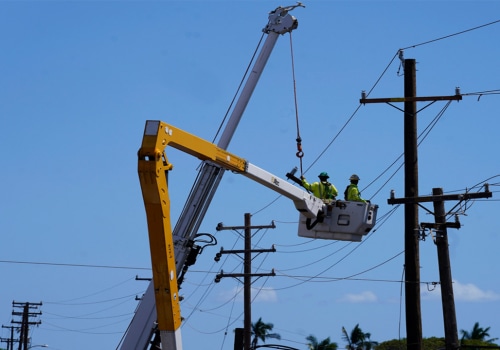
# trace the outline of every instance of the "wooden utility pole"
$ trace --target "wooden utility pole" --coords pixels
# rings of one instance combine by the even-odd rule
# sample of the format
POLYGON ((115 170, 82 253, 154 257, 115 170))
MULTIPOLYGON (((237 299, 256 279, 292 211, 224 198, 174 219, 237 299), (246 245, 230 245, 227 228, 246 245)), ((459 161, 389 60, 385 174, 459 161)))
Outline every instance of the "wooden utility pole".
POLYGON ((14 342, 18 341, 19 340, 14 340, 14 329, 17 327, 12 326, 8 326, 2 325, 2 328, 6 328, 10 329, 10 338, 0 338, 1 343, 2 342, 6 342, 7 344, 7 349, 5 350, 14 350, 14 342))
MULTIPOLYGON (((224 277, 230 277, 239 278, 243 277, 244 293, 244 317, 243 340, 243 350, 251 350, 251 291, 252 277, 275 276, 274 269, 271 273, 257 274, 253 274, 251 269, 252 253, 276 252, 274 246, 270 249, 263 249, 253 250, 251 245, 252 229, 260 229, 275 228, 274 221, 271 225, 263 226, 251 226, 251 214, 247 213, 245 215, 245 224, 243 227, 239 226, 233 227, 224 227, 222 223, 219 223, 216 229, 219 230, 229 229, 233 230, 244 229, 245 232, 244 237, 244 250, 225 250, 221 248, 220 252, 216 254, 215 261, 219 261, 222 254, 244 254, 244 274, 226 274, 222 271, 216 275, 215 282, 218 283, 224 277)), ((235 343, 240 340, 241 331, 238 331, 235 342, 234 350, 239 350, 238 347, 242 345, 235 343)))
MULTIPOLYGON (((418 213, 418 208, 417 204, 405 205, 405 277, 406 282, 405 289, 406 301, 405 305, 406 315, 406 320, 407 346, 409 350, 418 350, 422 349, 422 334, 420 292, 420 279, 418 213)), ((404 102, 404 143, 405 197, 414 197, 418 196, 418 167, 417 144, 417 116, 416 101, 410 100, 416 96, 416 68, 414 59, 406 59, 404 62, 404 94, 405 98, 411 98, 404 102)))
MULTIPOLYGON (((433 201, 435 220, 435 224, 440 228, 436 230, 436 238, 435 243, 437 247, 441 292, 442 305, 445 336, 446 350, 455 350, 459 348, 458 333, 452 281, 451 264, 449 254, 449 249, 446 220, 445 206, 442 200, 433 201)), ((433 188, 433 196, 442 196, 443 192, 442 188, 433 188)), ((460 224, 456 222, 459 225, 455 228, 460 228, 460 224)))
POLYGON ((436 230, 436 242, 438 253, 438 258, 440 279, 445 338, 446 350, 455 350, 459 348, 457 325, 452 282, 451 267, 449 256, 447 233, 447 227, 460 228, 460 224, 458 220, 452 223, 447 223, 444 205, 444 200, 457 200, 461 201, 480 198, 489 198, 493 194, 489 191, 489 187, 486 183, 484 193, 467 193, 455 195, 443 195, 442 188, 434 188, 432 196, 397 198, 392 197, 388 200, 388 204, 417 204, 423 202, 433 202, 434 208, 435 223, 420 223, 421 229, 432 229, 436 230))
MULTIPOLYGON (((461 100, 462 95, 449 96, 416 97, 416 59, 404 59, 404 98, 389 98, 367 99, 364 92, 359 103, 383 103, 404 102, 404 148, 405 192, 406 198, 416 198, 418 194, 418 165, 417 142, 417 114, 416 101, 461 100)), ((407 350, 422 350, 422 325, 421 320, 419 242, 418 207, 417 202, 405 203, 405 301, 407 344, 407 350)))
POLYGON ((41 303, 29 303, 31 302, 21 303, 13 301, 13 307, 23 308, 23 312, 17 312, 13 311, 12 315, 22 317, 22 321, 10 321, 14 324, 21 324, 20 329, 19 350, 27 350, 29 341, 29 325, 37 325, 41 324, 41 321, 30 321, 30 317, 34 317, 38 316, 42 314, 42 312, 31 312, 30 309, 36 309, 43 304, 41 303))

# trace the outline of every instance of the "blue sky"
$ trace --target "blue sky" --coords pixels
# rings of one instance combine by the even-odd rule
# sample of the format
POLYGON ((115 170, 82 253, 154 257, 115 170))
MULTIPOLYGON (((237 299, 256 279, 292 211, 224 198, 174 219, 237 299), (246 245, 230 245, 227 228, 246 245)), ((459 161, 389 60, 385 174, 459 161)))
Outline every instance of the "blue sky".
MULTIPOLYGON (((231 226, 243 226, 245 213, 252 213, 253 225, 277 224, 277 229, 256 232, 252 241, 258 249, 276 246, 277 253, 258 255, 253 262, 254 271, 265 273, 274 268, 278 276, 254 280, 253 318, 273 323, 281 344, 305 350, 306 336, 329 337, 343 348, 341 326, 349 330, 357 324, 377 342, 405 336, 403 272, 404 226, 403 209, 386 204, 392 188, 398 197, 404 196, 404 175, 397 160, 403 151, 403 113, 387 104, 358 105, 362 90, 371 91, 370 97, 400 97, 404 92, 397 50, 404 47, 404 57, 417 60, 417 95, 422 96, 453 95, 459 86, 465 98, 452 104, 443 112, 446 102, 436 102, 418 114, 419 134, 443 113, 419 147, 419 194, 426 195, 439 186, 448 194, 479 190, 482 183, 490 182, 494 197, 454 208, 456 202, 446 202, 446 208, 459 211, 462 229, 448 231, 458 328, 470 330, 476 321, 489 328, 491 337, 500 337, 500 281, 497 276, 499 185, 498 94, 478 93, 500 89, 499 2, 491 1, 311 1, 293 12, 300 24, 292 36, 300 133, 304 150, 303 167, 309 180, 325 170, 342 193, 352 172, 360 175, 362 195, 379 205, 379 225, 360 243, 306 240, 296 236, 297 215, 291 201, 239 175, 226 173, 200 230, 217 236, 218 247, 206 248, 182 284, 183 348, 233 349, 233 328, 243 326, 242 284, 229 277, 214 285, 213 279, 220 270, 241 272, 243 261, 234 255, 216 264, 213 258, 220 249, 242 249, 243 241, 236 232, 214 230, 218 222, 231 226)), ((146 119, 159 119, 212 141, 262 34, 268 12, 285 3, 269 1, 1 1, 0 6, 0 115, 0 145, 4 151, 0 230, 2 235, 0 313, 1 324, 11 326, 12 302, 42 302, 42 324, 32 330, 33 344, 48 344, 51 349, 116 349, 148 283, 134 279, 151 277, 146 221, 137 172, 137 155, 146 119)), ((281 177, 300 162, 295 155, 297 135, 289 35, 280 37, 228 150, 281 177)), ((439 288, 432 283, 439 280, 436 248, 430 236, 420 243, 423 335, 427 337, 444 335, 439 288)), ((171 218, 175 222, 195 178, 198 161, 174 149, 168 155, 175 168, 170 174, 171 218)), ((421 209, 419 221, 432 222, 434 218, 421 209)), ((8 329, 1 329, 1 337, 9 337, 8 329)))

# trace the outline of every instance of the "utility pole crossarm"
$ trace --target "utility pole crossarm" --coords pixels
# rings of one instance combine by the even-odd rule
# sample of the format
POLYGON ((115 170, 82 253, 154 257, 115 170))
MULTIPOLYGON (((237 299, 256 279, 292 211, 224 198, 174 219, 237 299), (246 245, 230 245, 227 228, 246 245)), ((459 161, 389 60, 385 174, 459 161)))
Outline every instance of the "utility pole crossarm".
POLYGON ((362 97, 359 101, 361 104, 374 103, 382 103, 405 102, 414 102, 437 101, 451 101, 455 100, 457 101, 462 100, 462 95, 458 94, 457 95, 447 96, 439 96, 417 97, 408 97, 386 98, 370 98, 370 99, 362 97))
POLYGON ((443 230, 441 229, 445 227, 448 228, 452 228, 459 229, 462 227, 461 226, 460 222, 446 222, 442 223, 422 223, 420 224, 421 228, 426 229, 443 230))
MULTIPOLYGON (((241 254, 247 252, 244 250, 224 250, 222 247, 220 251, 220 252, 216 254, 216 256, 224 254, 241 254)), ((252 253, 265 253, 272 252, 272 253, 276 252, 276 250, 273 244, 273 248, 269 249, 252 249, 252 253)))
MULTIPOLYGON (((219 280, 224 277, 231 277, 235 278, 244 277, 249 277, 249 275, 245 273, 224 273, 222 270, 217 276, 216 278, 220 279, 219 280)), ((268 276, 272 277, 276 276, 276 275, 273 268, 272 273, 252 273, 251 272, 250 277, 264 277, 268 276)))
MULTIPOLYGON (((249 227, 243 226, 223 226, 225 225, 221 222, 216 226, 216 230, 218 231, 225 230, 237 230, 246 229, 249 227)), ((274 221, 269 225, 254 225, 249 228, 254 229, 267 229, 272 228, 272 229, 276 228, 274 221)))
POLYGON ((404 198, 394 198, 391 193, 391 198, 388 199, 388 204, 404 204, 411 203, 432 202, 441 201, 456 200, 460 201, 472 199, 487 198, 492 197, 492 192, 490 192, 487 185, 485 185, 485 191, 480 193, 470 193, 447 195, 438 195, 424 196, 404 198))

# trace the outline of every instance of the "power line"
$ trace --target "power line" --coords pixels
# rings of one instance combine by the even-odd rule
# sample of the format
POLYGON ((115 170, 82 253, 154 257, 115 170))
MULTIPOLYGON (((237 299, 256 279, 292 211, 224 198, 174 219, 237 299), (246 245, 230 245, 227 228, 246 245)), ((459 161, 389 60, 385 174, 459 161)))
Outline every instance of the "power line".
POLYGON ((151 268, 133 267, 120 266, 100 265, 80 264, 60 263, 38 262, 23 261, 5 260, 0 260, 0 263, 20 264, 37 265, 61 266, 70 267, 75 267, 98 268, 116 269, 139 270, 151 270, 151 268))
POLYGON ((413 48, 435 42, 466 33, 472 31, 479 29, 498 23, 500 23, 500 19, 492 22, 478 26, 458 32, 441 37, 410 46, 400 49, 403 50, 413 48))

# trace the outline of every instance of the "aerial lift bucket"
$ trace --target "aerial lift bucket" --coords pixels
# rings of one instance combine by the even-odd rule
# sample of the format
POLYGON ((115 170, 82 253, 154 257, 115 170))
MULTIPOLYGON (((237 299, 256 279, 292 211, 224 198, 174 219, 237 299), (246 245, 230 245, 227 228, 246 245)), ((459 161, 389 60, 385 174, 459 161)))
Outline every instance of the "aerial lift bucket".
POLYGON ((311 220, 300 214, 299 218, 298 235, 302 237, 321 239, 327 239, 358 242, 361 241, 362 237, 368 234, 374 226, 376 221, 378 206, 370 203, 337 200, 326 206, 327 208, 326 212, 316 223, 311 223, 311 220))

